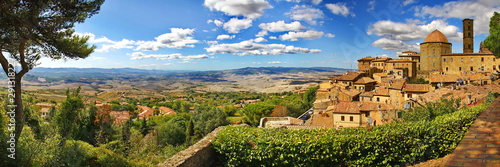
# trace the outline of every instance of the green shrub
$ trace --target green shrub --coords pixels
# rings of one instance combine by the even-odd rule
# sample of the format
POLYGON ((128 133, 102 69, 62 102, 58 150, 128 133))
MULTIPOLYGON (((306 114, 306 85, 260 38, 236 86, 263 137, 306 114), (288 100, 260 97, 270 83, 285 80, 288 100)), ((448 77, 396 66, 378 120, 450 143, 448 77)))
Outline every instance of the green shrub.
POLYGON ((468 109, 464 109, 437 117, 433 120, 428 120, 393 123, 375 127, 365 128, 347 128, 338 130, 332 129, 306 129, 292 130, 279 128, 273 129, 245 127, 228 127, 222 130, 213 142, 213 147, 221 156, 221 161, 225 162, 227 166, 402 166, 440 157, 452 152, 458 144, 472 123, 488 105, 484 104, 468 109))

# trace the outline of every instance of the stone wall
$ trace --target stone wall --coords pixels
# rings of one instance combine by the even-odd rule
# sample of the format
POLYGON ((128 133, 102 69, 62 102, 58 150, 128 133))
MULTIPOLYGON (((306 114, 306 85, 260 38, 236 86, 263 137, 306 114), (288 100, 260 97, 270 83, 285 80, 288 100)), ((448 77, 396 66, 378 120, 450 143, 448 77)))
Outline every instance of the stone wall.
POLYGON ((215 150, 210 146, 213 140, 217 135, 224 127, 222 126, 215 129, 215 130, 208 134, 202 139, 196 143, 185 150, 178 153, 164 162, 157 165, 157 166, 178 167, 190 167, 194 166, 199 167, 207 167, 214 166, 216 162, 216 154, 215 150))

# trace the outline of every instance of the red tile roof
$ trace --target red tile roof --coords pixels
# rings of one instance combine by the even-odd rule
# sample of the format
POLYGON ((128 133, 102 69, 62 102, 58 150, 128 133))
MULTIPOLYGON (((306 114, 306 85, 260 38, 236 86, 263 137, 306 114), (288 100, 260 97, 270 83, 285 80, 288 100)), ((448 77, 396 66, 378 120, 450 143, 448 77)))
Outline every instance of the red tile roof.
POLYGON ((376 81, 368 77, 362 77, 355 82, 353 83, 358 84, 366 84, 374 82, 376 82, 376 81))
POLYGON ((392 89, 396 89, 401 90, 404 86, 406 82, 406 80, 404 79, 391 79, 389 82, 389 88, 392 89))
POLYGON ((389 88, 384 86, 382 86, 377 88, 376 87, 374 95, 377 96, 389 96, 389 88))
POLYGON ((173 115, 177 114, 173 109, 166 107, 162 107, 164 106, 160 107, 159 106, 160 113, 163 115, 173 115))
POLYGON ((332 78, 331 80, 344 81, 353 81, 360 77, 362 74, 363 73, 353 72, 348 72, 348 73, 343 75, 332 78))

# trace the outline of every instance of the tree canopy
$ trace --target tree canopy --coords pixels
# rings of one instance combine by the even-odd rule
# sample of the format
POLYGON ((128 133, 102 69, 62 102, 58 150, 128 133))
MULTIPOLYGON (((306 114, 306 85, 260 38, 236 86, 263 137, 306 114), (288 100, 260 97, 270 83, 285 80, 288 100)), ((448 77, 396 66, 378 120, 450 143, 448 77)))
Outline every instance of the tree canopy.
POLYGON ((500 13, 496 12, 493 13, 495 14, 491 17, 489 26, 490 28, 489 33, 490 31, 490 35, 485 39, 484 43, 489 50, 497 57, 500 57, 500 44, 499 46, 500 40, 500 13))
POLYGON ((13 83, 14 101, 16 117, 15 138, 18 139, 24 125, 24 116, 21 92, 21 80, 24 75, 38 64, 37 61, 43 56, 55 59, 75 59, 86 58, 94 51, 95 47, 87 44, 88 37, 74 35, 74 30, 72 29, 76 23, 82 23, 88 18, 98 13, 104 0, 83 0, 61 1, 24 0, 20 1, 7 0, 0 2, 0 63, 4 71, 9 77, 9 83, 13 83), (19 69, 12 69, 18 65, 22 67, 19 69))

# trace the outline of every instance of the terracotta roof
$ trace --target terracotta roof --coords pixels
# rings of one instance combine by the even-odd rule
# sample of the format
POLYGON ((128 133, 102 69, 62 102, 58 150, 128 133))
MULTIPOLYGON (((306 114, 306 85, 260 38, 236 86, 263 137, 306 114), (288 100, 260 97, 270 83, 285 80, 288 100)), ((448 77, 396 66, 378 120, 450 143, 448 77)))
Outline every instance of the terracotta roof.
POLYGON ((399 90, 403 88, 406 82, 406 80, 404 79, 391 79, 389 82, 389 88, 392 89, 397 89, 399 90))
POLYGON ((354 80, 362 75, 362 73, 354 72, 348 72, 348 73, 343 75, 332 78, 332 80, 345 81, 354 81, 354 80))
POLYGON ((146 106, 139 106, 138 109, 140 113, 137 115, 144 116, 148 117, 152 115, 153 115, 154 111, 155 110, 151 108, 146 106))
POLYGON ((429 34, 424 40, 424 43, 429 42, 442 42, 449 43, 447 38, 443 33, 438 30, 435 30, 429 34))
POLYGON ((373 97, 375 93, 370 91, 366 92, 364 92, 359 95, 362 97, 373 97))
POLYGON ((358 60, 359 61, 371 61, 375 59, 376 58, 370 57, 366 57, 358 60))
POLYGON ((372 61, 375 62, 384 62, 388 60, 391 60, 391 58, 378 58, 372 61))
POLYGON ((403 88, 403 91, 408 92, 429 92, 431 89, 431 85, 427 84, 406 84, 405 88, 403 88))
POLYGON ((172 109, 167 107, 161 106, 163 107, 159 107, 160 113, 164 115, 173 115, 178 114, 172 109))
POLYGON ((365 84, 369 83, 376 82, 376 81, 368 77, 362 77, 355 82, 353 83, 358 84, 365 84))
POLYGON ((458 74, 448 74, 444 75, 438 74, 432 74, 428 76, 431 83, 436 83, 443 82, 448 83, 453 82, 453 83, 457 82, 457 79, 466 79, 466 77, 464 77, 458 74))
POLYGON ((330 114, 332 113, 324 113, 322 114, 313 114, 312 116, 312 120, 310 126, 330 127, 333 127, 334 124, 332 115, 330 114))
POLYGON ((359 113, 362 111, 382 111, 393 110, 394 108, 392 105, 380 103, 368 102, 351 101, 349 102, 340 102, 336 105, 335 106, 330 108, 326 111, 330 111, 334 113, 359 113))
POLYGON ((360 91, 356 89, 340 89, 341 92, 351 97, 353 97, 360 94, 360 91))
POLYGON ((412 51, 404 51, 401 53, 416 53, 418 52, 412 51))
POLYGON ((374 95, 377 96, 389 96, 389 88, 384 86, 382 86, 377 88, 376 87, 374 95))

